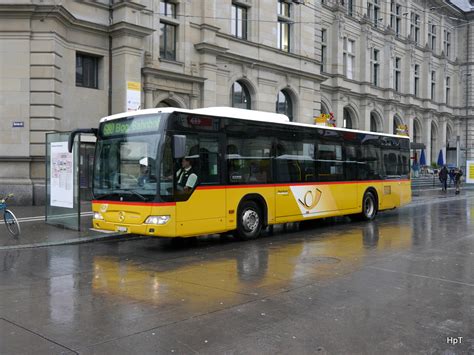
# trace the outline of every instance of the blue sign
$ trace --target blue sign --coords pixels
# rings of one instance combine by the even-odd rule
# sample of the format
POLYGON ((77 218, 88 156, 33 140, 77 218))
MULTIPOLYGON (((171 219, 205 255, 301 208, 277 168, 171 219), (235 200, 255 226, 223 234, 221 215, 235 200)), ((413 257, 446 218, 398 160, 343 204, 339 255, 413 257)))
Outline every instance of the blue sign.
POLYGON ((15 128, 23 128, 24 126, 24 122, 22 121, 15 121, 12 123, 12 127, 15 128))

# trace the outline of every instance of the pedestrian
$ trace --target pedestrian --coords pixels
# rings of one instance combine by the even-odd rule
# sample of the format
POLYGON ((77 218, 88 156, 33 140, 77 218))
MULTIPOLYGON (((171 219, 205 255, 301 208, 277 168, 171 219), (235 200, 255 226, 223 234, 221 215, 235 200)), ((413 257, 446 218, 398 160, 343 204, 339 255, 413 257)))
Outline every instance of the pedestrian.
POLYGON ((460 168, 456 168, 454 175, 455 188, 456 188, 455 194, 459 194, 460 192, 461 176, 462 178, 463 173, 461 169, 460 168))
POLYGON ((449 186, 451 187, 454 183, 454 170, 455 172, 454 168, 451 168, 449 171, 449 186))
POLYGON ((439 174, 439 178, 441 182, 442 186, 442 191, 446 192, 447 191, 447 187, 448 171, 446 167, 447 166, 443 166, 440 171, 439 174))

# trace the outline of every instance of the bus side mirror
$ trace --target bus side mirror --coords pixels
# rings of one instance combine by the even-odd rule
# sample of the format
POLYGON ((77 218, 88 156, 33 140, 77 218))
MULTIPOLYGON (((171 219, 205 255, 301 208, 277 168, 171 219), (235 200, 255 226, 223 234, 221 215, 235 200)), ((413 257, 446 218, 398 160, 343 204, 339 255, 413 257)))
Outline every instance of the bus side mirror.
POLYGON ((174 155, 174 159, 178 159, 183 158, 186 154, 186 136, 184 135, 174 135, 173 137, 174 155))
POLYGON ((73 146, 75 137, 77 134, 83 133, 88 134, 93 134, 96 138, 98 135, 98 129, 94 128, 89 128, 91 129, 78 129, 71 131, 71 132, 68 139, 68 152, 71 153, 72 153, 73 146))

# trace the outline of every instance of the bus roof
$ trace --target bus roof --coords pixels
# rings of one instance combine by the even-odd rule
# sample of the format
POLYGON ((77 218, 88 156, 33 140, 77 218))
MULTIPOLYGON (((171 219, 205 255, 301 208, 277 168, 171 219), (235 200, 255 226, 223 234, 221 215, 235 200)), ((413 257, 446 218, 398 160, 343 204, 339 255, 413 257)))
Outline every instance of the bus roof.
POLYGON ((318 126, 310 124, 295 122, 291 122, 286 115, 268 112, 242 109, 229 107, 212 107, 189 110, 189 109, 176 108, 172 107, 166 107, 162 108, 156 108, 125 112, 105 117, 100 120, 100 123, 127 117, 163 113, 169 113, 178 112, 204 115, 249 120, 254 121, 275 123, 301 127, 318 128, 354 133, 372 134, 376 135, 409 139, 408 136, 395 135, 391 134, 350 129, 336 127, 318 126))

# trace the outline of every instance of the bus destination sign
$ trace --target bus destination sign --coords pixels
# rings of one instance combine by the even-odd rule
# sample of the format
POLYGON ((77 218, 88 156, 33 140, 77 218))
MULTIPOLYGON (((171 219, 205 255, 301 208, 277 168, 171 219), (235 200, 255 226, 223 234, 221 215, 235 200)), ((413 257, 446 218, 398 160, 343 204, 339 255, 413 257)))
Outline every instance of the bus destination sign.
POLYGON ((159 129, 160 118, 157 114, 152 116, 139 116, 135 117, 116 120, 105 122, 102 126, 101 132, 103 137, 113 136, 118 135, 125 135, 139 133, 150 133, 155 132, 159 129))

